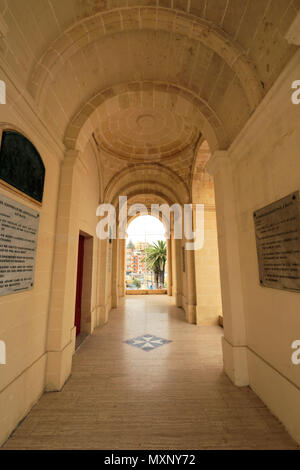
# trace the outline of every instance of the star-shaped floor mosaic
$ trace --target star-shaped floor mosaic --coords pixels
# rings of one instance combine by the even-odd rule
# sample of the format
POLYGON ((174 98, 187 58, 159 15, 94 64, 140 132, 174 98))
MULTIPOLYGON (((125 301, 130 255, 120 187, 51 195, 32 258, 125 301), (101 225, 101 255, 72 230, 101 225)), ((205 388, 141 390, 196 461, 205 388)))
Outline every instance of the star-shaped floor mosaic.
POLYGON ((143 350, 147 352, 148 352, 162 346, 171 342, 173 342, 172 341, 152 335, 148 334, 141 336, 125 341, 125 343, 143 350))

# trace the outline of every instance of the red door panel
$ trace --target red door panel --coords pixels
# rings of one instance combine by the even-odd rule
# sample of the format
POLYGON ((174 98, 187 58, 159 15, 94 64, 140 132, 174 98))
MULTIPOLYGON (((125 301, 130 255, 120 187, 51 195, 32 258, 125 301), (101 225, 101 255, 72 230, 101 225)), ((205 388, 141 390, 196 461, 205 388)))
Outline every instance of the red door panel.
POLYGON ((76 336, 78 336, 80 332, 81 322, 81 310, 82 294, 83 272, 84 247, 84 237, 80 235, 79 240, 78 251, 78 255, 77 278, 76 295, 75 314, 75 320, 76 332, 76 336))

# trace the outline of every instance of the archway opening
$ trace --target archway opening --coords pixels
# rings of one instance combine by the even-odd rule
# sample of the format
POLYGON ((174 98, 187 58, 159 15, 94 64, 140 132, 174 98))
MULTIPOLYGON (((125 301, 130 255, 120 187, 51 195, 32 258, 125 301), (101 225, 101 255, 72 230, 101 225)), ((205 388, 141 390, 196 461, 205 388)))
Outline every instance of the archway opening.
POLYGON ((156 292, 163 293, 167 293, 168 278, 167 257, 167 242, 165 234, 165 228, 162 222, 158 218, 148 215, 137 217, 129 223, 127 230, 126 257, 125 270, 126 293, 152 293, 156 292))

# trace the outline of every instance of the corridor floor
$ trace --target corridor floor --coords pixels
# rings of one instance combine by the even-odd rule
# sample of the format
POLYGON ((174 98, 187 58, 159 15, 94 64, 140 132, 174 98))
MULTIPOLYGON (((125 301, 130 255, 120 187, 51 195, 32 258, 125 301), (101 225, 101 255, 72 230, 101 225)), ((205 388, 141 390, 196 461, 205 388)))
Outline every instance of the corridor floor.
POLYGON ((290 449, 298 447, 284 429, 249 388, 235 388, 223 372, 221 346, 222 329, 218 327, 196 327, 185 322, 183 311, 174 307, 172 298, 165 296, 129 296, 118 309, 112 311, 109 322, 105 327, 97 329, 79 349, 74 357, 72 375, 61 392, 44 394, 40 400, 6 443, 4 449, 188 449, 290 449), (125 342, 143 336, 132 345, 125 342), (163 345, 160 338, 171 341, 163 345))

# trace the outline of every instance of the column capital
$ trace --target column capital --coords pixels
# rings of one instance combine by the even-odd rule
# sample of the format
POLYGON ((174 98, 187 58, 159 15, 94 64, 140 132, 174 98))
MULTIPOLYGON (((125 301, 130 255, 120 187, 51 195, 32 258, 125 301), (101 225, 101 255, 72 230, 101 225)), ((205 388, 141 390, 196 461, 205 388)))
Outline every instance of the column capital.
POLYGON ((208 162, 207 163, 205 168, 208 173, 213 176, 215 175, 221 165, 225 163, 228 163, 229 159, 229 152, 224 150, 216 150, 212 155, 208 162))

